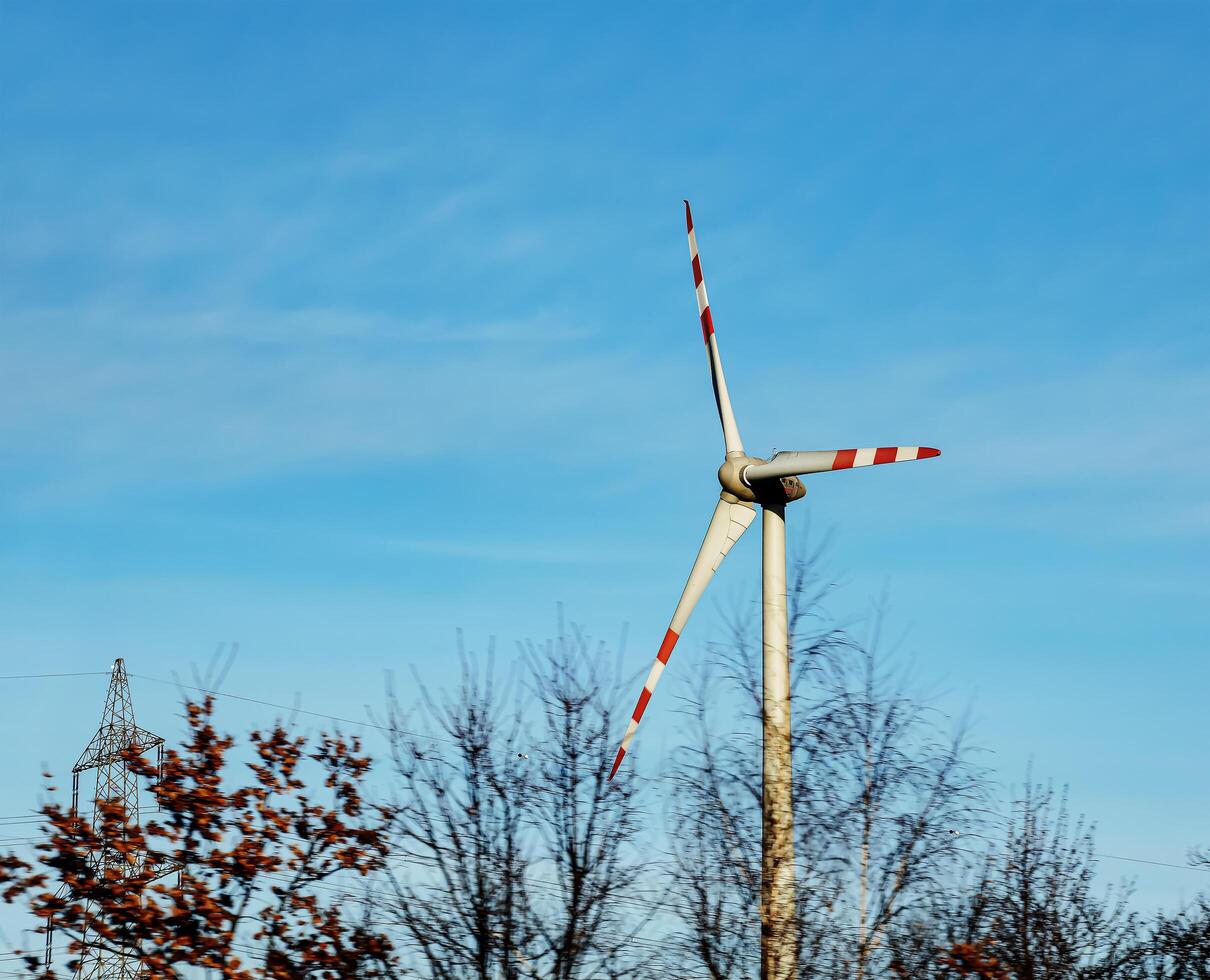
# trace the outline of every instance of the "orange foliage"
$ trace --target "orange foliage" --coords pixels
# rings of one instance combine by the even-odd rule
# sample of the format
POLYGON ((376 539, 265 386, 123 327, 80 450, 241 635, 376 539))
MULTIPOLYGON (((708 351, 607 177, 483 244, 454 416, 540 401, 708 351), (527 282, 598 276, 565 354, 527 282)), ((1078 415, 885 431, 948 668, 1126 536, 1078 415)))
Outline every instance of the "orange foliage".
MULTIPOLYGON (((68 940, 70 974, 89 945, 136 956, 147 980, 177 978, 182 965, 209 969, 225 980, 380 977, 394 976, 395 956, 391 942, 363 916, 351 917, 347 873, 364 878, 385 867, 391 808, 365 804, 361 790, 371 765, 357 741, 324 735, 312 747, 280 726, 249 735, 254 755, 248 785, 229 789, 223 771, 235 741, 212 727, 213 700, 187 704, 188 739, 179 750, 166 750, 162 771, 132 750, 126 764, 150 782, 159 813, 141 828, 119 802, 97 800, 94 826, 58 804, 45 806, 48 838, 39 845, 40 868, 12 855, 0 855, 0 895, 7 903, 21 901, 68 940), (302 770, 320 775, 327 803, 316 802, 309 794, 302 770)), ((31 976, 57 977, 30 956, 26 962, 31 976)))
POLYGON ((960 976, 983 978, 983 980, 1012 980, 1007 970, 1000 966, 996 957, 987 954, 984 942, 976 943, 956 943, 942 955, 942 964, 960 976))

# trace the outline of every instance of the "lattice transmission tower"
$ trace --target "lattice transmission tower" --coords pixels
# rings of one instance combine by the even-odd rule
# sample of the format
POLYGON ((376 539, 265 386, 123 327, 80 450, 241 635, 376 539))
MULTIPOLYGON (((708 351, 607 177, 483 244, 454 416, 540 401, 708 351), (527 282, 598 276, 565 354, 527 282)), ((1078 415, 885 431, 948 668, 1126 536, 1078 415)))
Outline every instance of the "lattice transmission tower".
MULTIPOLYGON (((124 661, 118 658, 113 665, 103 714, 99 728, 73 768, 72 809, 79 814, 80 776, 90 770, 96 770, 96 784, 91 817, 93 829, 101 839, 101 846, 92 858, 97 878, 108 876, 117 883, 148 871, 146 854, 130 852, 125 843, 140 820, 139 778, 128 765, 130 754, 157 753, 157 769, 162 770, 164 739, 137 726, 124 661), (122 804, 128 823, 115 831, 105 829, 101 814, 101 803, 122 804)), ((84 948, 76 975, 79 980, 134 980, 143 974, 137 956, 128 952, 115 952, 94 941, 90 943, 87 930, 82 937, 84 948)), ((48 928, 46 962, 49 967, 52 947, 52 934, 48 928)), ((84 921, 88 922, 96 908, 90 904, 84 921)), ((177 869, 167 868, 158 869, 157 877, 177 869)))

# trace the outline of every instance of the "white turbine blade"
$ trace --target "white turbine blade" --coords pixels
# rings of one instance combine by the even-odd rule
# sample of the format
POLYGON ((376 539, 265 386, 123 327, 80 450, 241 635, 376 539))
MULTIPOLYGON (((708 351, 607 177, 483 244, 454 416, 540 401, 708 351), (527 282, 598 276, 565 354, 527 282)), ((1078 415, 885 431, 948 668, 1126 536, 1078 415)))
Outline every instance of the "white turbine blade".
POLYGON ((727 494, 717 505, 698 554, 669 626, 638 700, 610 773, 610 780, 616 775, 671 653, 692 612, 721 563, 731 548, 753 521, 756 512, 752 504, 740 501, 730 502, 727 494))
POLYGON ((725 380, 724 373, 703 276, 689 202, 685 200, 685 205, 688 239, 697 303, 704 341, 706 345, 716 403, 723 431, 727 455, 742 455, 744 451, 725 380))
POLYGON ((810 474, 873 465, 930 458, 940 456, 940 451, 931 447, 889 447, 820 451, 778 452, 767 462, 748 465, 742 472, 742 480, 750 485, 755 481, 810 474))

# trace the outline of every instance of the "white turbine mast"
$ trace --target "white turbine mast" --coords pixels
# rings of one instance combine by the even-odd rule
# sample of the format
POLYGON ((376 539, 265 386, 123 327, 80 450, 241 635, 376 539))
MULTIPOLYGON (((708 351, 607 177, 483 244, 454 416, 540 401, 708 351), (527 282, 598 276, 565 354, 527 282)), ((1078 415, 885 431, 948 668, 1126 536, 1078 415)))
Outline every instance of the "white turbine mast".
POLYGON ((790 980, 796 972, 791 774, 790 685, 786 588, 785 505, 806 495, 800 476, 857 467, 929 458, 941 455, 938 449, 910 446, 775 453, 768 461, 745 453, 727 387, 703 275, 689 202, 685 201, 688 241, 699 315, 725 447, 725 458, 717 473, 722 491, 696 559, 628 725, 609 776, 615 777, 671 654, 691 614, 730 549, 753 522, 757 503, 763 512, 762 606, 763 618, 763 822, 761 911, 763 980, 790 980))

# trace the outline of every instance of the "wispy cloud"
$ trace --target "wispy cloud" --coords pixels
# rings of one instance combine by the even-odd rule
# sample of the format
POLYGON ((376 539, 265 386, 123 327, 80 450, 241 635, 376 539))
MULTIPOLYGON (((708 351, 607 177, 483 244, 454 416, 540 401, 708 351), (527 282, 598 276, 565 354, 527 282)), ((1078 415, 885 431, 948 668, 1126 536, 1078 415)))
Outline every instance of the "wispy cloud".
POLYGON ((478 324, 400 323, 385 317, 348 311, 204 311, 160 317, 90 309, 8 314, 0 370, 0 446, 10 458, 32 457, 49 463, 51 493, 59 493, 64 482, 90 488, 140 481, 236 480, 304 465, 464 456, 467 467, 512 453, 574 465, 602 448, 619 447, 641 427, 642 407, 621 396, 630 388, 652 390, 658 367, 621 353, 602 354, 580 342, 590 334, 547 315, 478 324))
MULTIPOLYGON (((96 305, 7 314, 0 382, 0 448, 12 459, 35 460, 18 492, 26 504, 71 499, 135 482, 238 481, 305 467, 445 459, 457 468, 523 457, 550 474, 578 468, 591 484, 641 491, 658 473, 635 484, 619 461, 662 458, 671 468, 686 460, 687 447, 710 441, 712 423, 701 365, 669 365, 620 350, 602 351, 592 331, 550 314, 480 323, 412 321, 356 310, 208 309, 155 315, 96 305)), ((1122 355, 1041 369, 1022 359, 974 347, 933 357, 828 367, 806 385, 786 366, 764 365, 734 385, 746 436, 757 453, 761 432, 804 432, 802 449, 864 442, 930 441, 945 449, 944 521, 981 523, 992 506, 1002 524, 1075 533, 1092 522, 1114 536, 1177 537, 1210 534, 1205 500, 1210 499, 1210 369, 1168 358, 1122 355), (803 422, 787 426, 786 397, 802 388, 794 416, 803 422)), ((439 549, 448 545, 418 538, 406 547, 439 549)))
POLYGON ((787 405, 805 422, 795 427, 811 432, 810 443, 779 448, 828 448, 838 446, 927 442, 943 448, 944 478, 928 476, 930 497, 943 503, 941 521, 984 527, 991 518, 1001 526, 1081 536, 1172 538, 1206 535, 1210 530, 1205 507, 1210 494, 1210 371, 1202 359, 1177 352, 1115 352, 1096 357, 1052 354, 1049 361, 982 345, 943 353, 850 366, 829 361, 804 378, 789 367, 774 367, 765 384, 753 389, 748 421, 759 423, 759 430, 786 431, 787 405))
POLYGON ((800 409, 846 439, 864 431, 872 437, 926 437, 962 454, 961 473, 981 483, 1045 485, 1098 478, 1162 480, 1164 472, 1179 472, 1182 478, 1210 476, 1210 366, 1177 353, 1116 352, 1098 357, 1055 356, 1048 364, 1003 350, 974 346, 937 355, 920 355, 904 360, 872 360, 852 368, 830 364, 806 380, 783 378, 773 391, 801 389, 800 409))
POLYGON ((409 319, 366 310, 318 307, 283 310, 271 308, 209 308, 153 312, 107 303, 92 303, 70 308, 32 308, 0 312, 9 344, 21 345, 19 337, 43 339, 69 336, 85 343, 137 343, 153 347, 218 340, 248 347, 268 344, 297 350, 320 341, 374 341, 395 346, 490 343, 499 345, 525 343, 556 344, 589 338, 595 331, 546 311, 528 316, 469 323, 428 316, 409 319))

